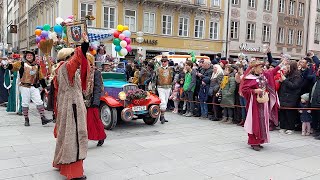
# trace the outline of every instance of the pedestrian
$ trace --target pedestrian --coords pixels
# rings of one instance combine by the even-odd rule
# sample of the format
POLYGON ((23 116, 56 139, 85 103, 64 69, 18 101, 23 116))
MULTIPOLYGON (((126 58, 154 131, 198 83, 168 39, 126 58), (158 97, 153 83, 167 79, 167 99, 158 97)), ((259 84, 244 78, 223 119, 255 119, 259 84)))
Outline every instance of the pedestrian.
POLYGON ((196 85, 196 70, 193 69, 193 64, 191 61, 187 61, 185 64, 185 69, 186 73, 185 74, 185 78, 183 88, 185 95, 185 99, 187 102, 186 107, 187 105, 187 111, 184 115, 184 116, 189 117, 193 116, 194 105, 193 100, 194 92, 196 85))
POLYGON ((85 92, 84 90, 84 101, 87 108, 87 123, 88 139, 98 141, 97 146, 102 146, 104 143, 105 138, 106 140, 106 134, 104 130, 104 126, 100 117, 99 106, 100 108, 100 98, 103 94, 104 91, 103 84, 102 76, 100 71, 95 69, 94 64, 94 56, 89 53, 88 52, 86 56, 89 61, 91 67, 90 70, 90 75, 87 84, 87 88, 85 92))
MULTIPOLYGON (((299 110, 300 116, 300 120, 302 123, 302 136, 309 136, 311 133, 311 123, 312 121, 311 110, 299 110)), ((300 108, 309 108, 309 93, 306 93, 301 96, 300 108)))
POLYGON ((174 109, 172 113, 177 114, 179 109, 180 97, 179 99, 180 93, 180 81, 177 81, 174 86, 172 93, 169 99, 174 101, 174 109))
POLYGON ((199 98, 198 98, 200 103, 201 111, 201 119, 205 119, 208 118, 208 107, 207 102, 209 94, 210 82, 210 78, 207 77, 203 79, 202 82, 199 93, 199 98))
POLYGON ((225 67, 224 73, 224 77, 220 85, 220 92, 218 92, 217 96, 219 96, 219 93, 221 93, 222 98, 221 101, 221 106, 223 109, 223 117, 221 121, 223 123, 231 124, 233 123, 234 109, 235 97, 236 83, 234 75, 234 69, 229 65, 225 67))
POLYGON ((89 47, 89 43, 87 35, 83 33, 83 37, 84 41, 81 46, 75 49, 71 48, 63 48, 58 53, 58 58, 61 62, 60 65, 56 71, 57 75, 53 80, 56 88, 57 96, 55 101, 57 106, 56 111, 57 118, 54 133, 56 139, 56 146, 53 164, 53 166, 59 170, 61 175, 65 176, 68 179, 80 179, 78 180, 86 179, 83 168, 83 161, 87 155, 88 145, 87 124, 86 120, 87 114, 82 92, 87 90, 87 83, 90 73, 90 68, 86 57, 86 53, 89 47), (80 74, 76 73, 80 67, 80 74))
POLYGON ((209 94, 212 98, 212 103, 214 103, 213 108, 213 115, 211 119, 213 121, 219 121, 222 117, 222 110, 219 104, 220 104, 219 98, 216 95, 218 92, 220 88, 220 85, 223 79, 224 75, 224 74, 223 70, 219 64, 215 64, 214 66, 213 64, 213 72, 210 83, 209 94))
POLYGON ((169 99, 171 92, 173 79, 174 77, 174 71, 173 67, 169 67, 169 61, 167 57, 165 56, 163 56, 161 60, 161 66, 157 69, 156 70, 155 76, 155 80, 159 97, 161 101, 160 106, 161 113, 160 118, 161 123, 164 124, 165 122, 169 122, 165 119, 165 112, 167 108, 168 99, 169 99))
POLYGON ((31 101, 36 104, 36 107, 40 115, 41 119, 42 125, 45 125, 53 121, 51 119, 47 119, 44 113, 45 109, 43 103, 41 99, 40 90, 39 91, 40 84, 45 91, 46 91, 47 84, 46 83, 45 78, 39 65, 37 65, 35 59, 36 59, 34 51, 26 50, 24 56, 25 62, 17 61, 12 63, 4 62, 5 67, 9 70, 14 71, 19 71, 20 79, 20 86, 19 88, 21 93, 22 101, 22 111, 25 118, 25 126, 30 126, 29 117, 29 106, 31 101))

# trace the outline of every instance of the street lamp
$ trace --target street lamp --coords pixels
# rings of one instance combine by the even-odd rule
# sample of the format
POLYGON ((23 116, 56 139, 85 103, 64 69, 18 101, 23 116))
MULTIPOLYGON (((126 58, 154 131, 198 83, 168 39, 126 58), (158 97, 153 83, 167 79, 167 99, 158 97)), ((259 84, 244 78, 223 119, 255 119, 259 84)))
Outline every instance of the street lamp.
POLYGON ((145 34, 141 31, 139 31, 136 33, 137 35, 136 41, 139 45, 137 52, 139 57, 139 63, 143 63, 141 61, 141 59, 143 56, 142 52, 143 50, 141 46, 141 45, 144 41, 143 35, 145 34))

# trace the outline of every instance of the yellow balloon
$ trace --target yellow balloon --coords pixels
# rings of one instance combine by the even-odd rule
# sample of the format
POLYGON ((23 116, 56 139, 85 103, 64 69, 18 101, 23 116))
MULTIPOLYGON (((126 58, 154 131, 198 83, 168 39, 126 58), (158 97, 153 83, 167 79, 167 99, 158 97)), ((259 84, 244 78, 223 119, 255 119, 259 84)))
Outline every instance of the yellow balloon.
POLYGON ((117 28, 118 31, 121 32, 124 30, 124 26, 122 25, 118 25, 117 28))
POLYGON ((124 30, 122 31, 129 30, 129 27, 128 26, 124 26, 123 29, 124 30))

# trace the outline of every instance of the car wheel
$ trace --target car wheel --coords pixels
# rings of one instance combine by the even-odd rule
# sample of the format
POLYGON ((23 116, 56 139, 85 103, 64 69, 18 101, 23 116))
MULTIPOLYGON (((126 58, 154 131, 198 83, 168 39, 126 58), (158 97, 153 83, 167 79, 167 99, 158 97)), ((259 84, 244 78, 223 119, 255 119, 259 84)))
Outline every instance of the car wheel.
POLYGON ((110 130, 114 128, 116 126, 117 122, 117 110, 116 108, 112 108, 107 105, 108 104, 102 103, 101 107, 100 108, 100 116, 103 123, 105 129, 110 130))
POLYGON ((148 125, 152 125, 156 124, 159 118, 145 117, 144 116, 143 121, 146 122, 144 123, 148 125))

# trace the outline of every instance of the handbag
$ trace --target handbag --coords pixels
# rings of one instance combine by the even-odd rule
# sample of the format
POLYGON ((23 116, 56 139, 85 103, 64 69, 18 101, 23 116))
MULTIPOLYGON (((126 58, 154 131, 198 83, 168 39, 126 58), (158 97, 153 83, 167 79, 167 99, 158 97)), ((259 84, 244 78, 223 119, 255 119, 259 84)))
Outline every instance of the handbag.
POLYGON ((218 103, 221 103, 222 99, 222 93, 220 88, 219 91, 216 93, 218 93, 217 100, 218 103))
POLYGON ((261 95, 257 95, 257 102, 260 103, 265 103, 269 101, 269 93, 268 92, 263 92, 261 95))

